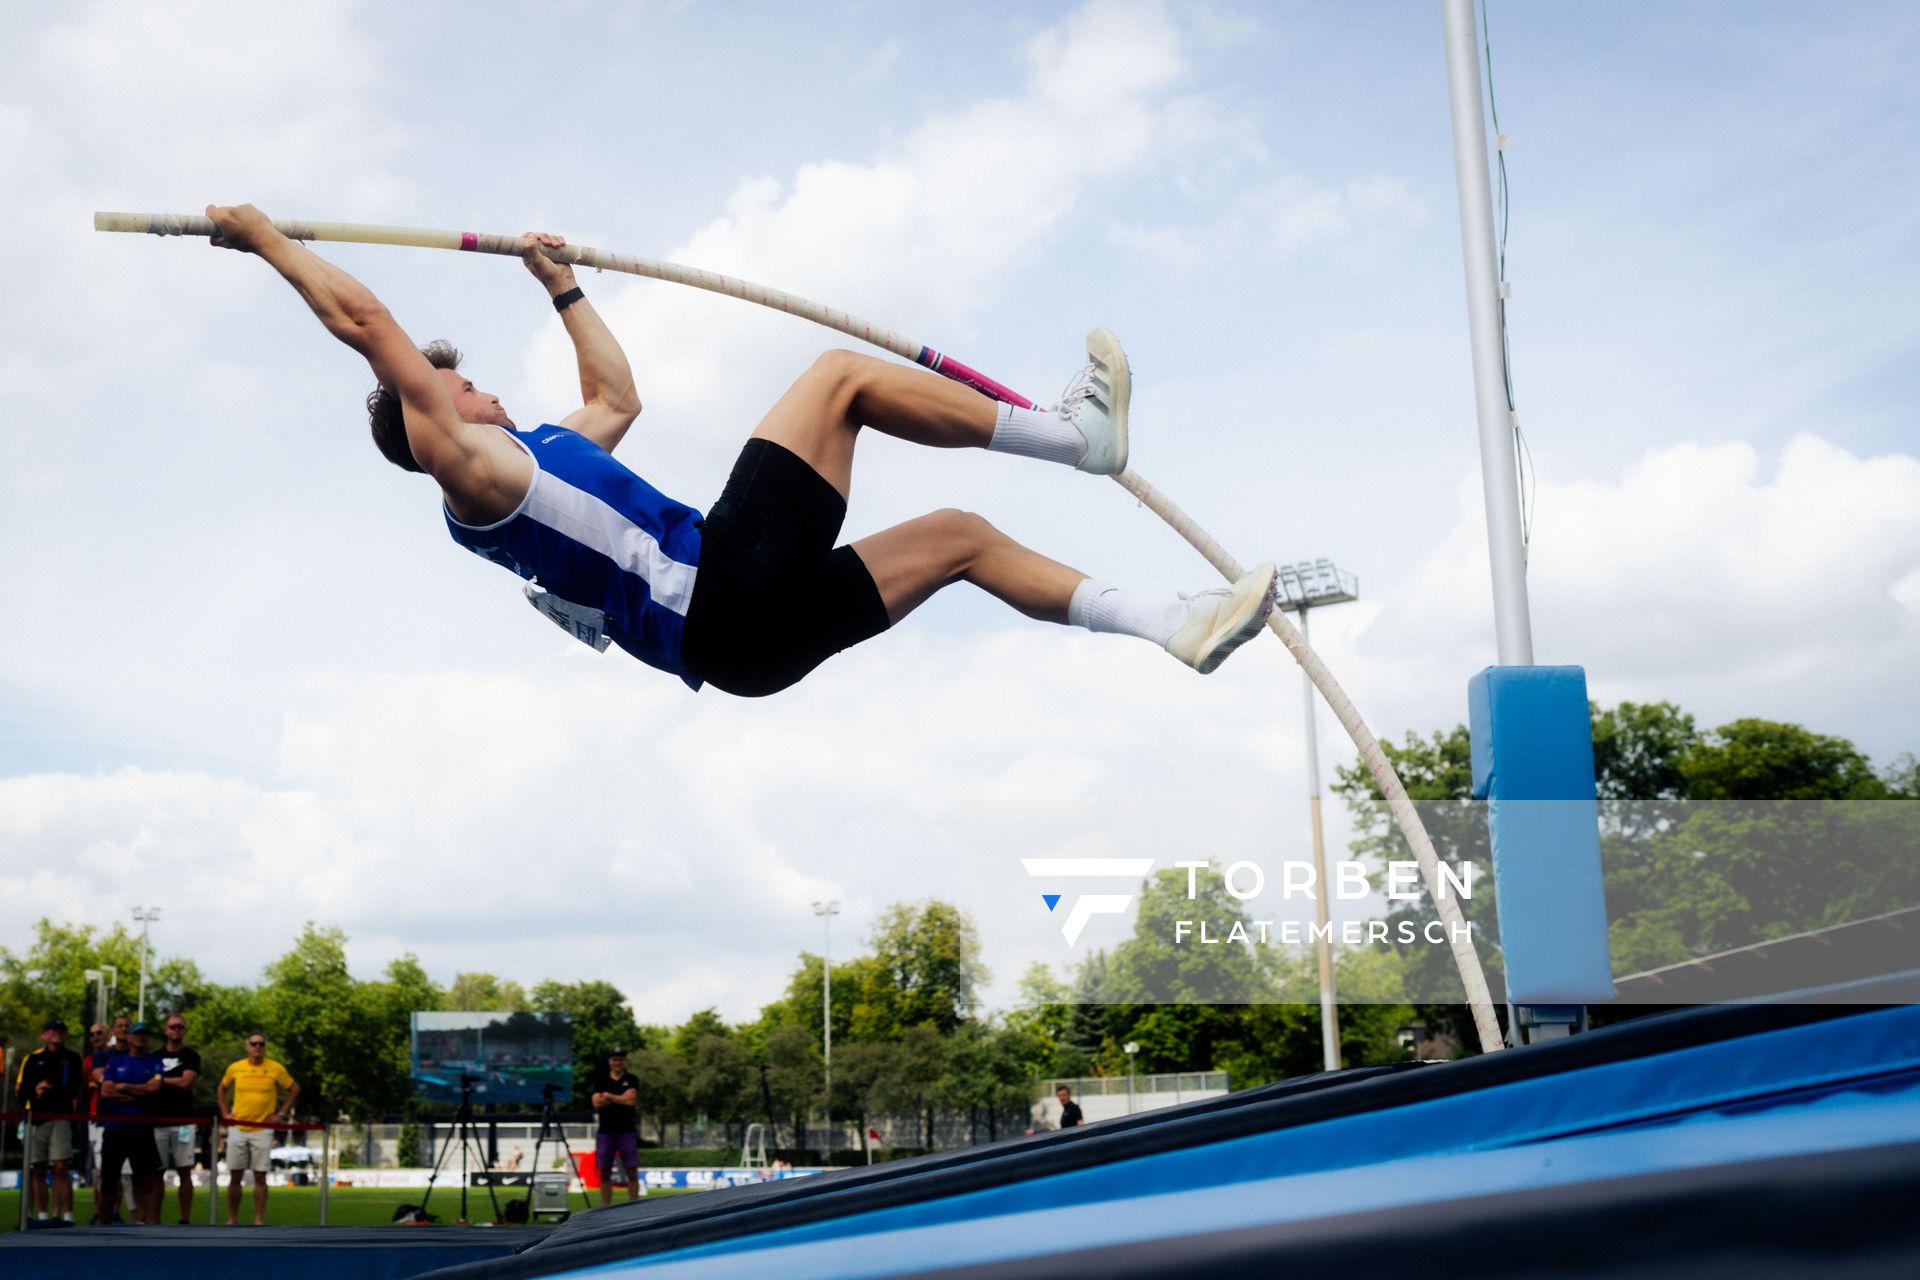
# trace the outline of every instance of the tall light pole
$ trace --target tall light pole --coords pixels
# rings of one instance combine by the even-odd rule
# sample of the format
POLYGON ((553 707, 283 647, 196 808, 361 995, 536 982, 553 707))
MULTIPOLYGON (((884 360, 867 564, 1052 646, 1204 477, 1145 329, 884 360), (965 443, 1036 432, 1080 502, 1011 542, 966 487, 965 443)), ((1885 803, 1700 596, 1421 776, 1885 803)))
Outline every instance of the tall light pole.
POLYGON ((88 984, 91 1008, 91 1021, 105 1023, 104 1011, 105 1007, 105 974, 99 969, 84 969, 84 980, 88 984))
MULTIPOLYGON (((1329 884, 1324 847, 1314 685, 1303 667, 1302 671, 1312 846, 1316 889, 1316 949, 1319 973, 1324 1069, 1334 1071, 1341 1069, 1334 970, 1330 936, 1329 884)), ((1303 638, 1309 638, 1309 609, 1357 600, 1357 578, 1339 570, 1327 559, 1280 568, 1278 578, 1279 608, 1295 612, 1303 638)))
POLYGON ((150 924, 160 919, 161 911, 160 907, 147 907, 135 906, 132 910, 133 919, 142 924, 140 982, 136 1017, 136 1021, 145 1021, 144 1004, 147 984, 148 968, 149 932, 150 924))
POLYGON ((1123 1044, 1123 1051, 1127 1055, 1129 1065, 1128 1088, 1128 1114, 1132 1115, 1135 1111, 1135 1057, 1140 1047, 1137 1042, 1130 1041, 1123 1044))
POLYGON ((108 1025, 108 1006, 111 992, 117 984, 117 969, 112 966, 103 966, 98 969, 88 969, 84 971, 84 977, 87 982, 95 987, 95 999, 93 1020, 108 1025))
POLYGON ((833 1142, 833 1126, 831 1110, 831 922, 833 917, 839 913, 840 905, 836 899, 827 902, 815 901, 812 905, 814 914, 823 919, 825 938, 823 950, 823 1048, 828 1152, 831 1153, 833 1142))

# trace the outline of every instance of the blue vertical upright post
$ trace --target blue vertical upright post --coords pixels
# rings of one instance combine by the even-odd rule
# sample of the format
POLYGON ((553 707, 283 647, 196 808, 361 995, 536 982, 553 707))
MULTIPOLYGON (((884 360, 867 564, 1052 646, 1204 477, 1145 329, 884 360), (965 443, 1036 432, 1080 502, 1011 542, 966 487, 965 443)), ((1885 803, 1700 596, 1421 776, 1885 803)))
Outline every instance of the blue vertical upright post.
POLYGON ((1579 1023, 1583 1004, 1613 997, 1597 816, 1597 798, 1585 672, 1578 666, 1488 667, 1469 682, 1469 719, 1474 797, 1486 801, 1508 996, 1518 1028, 1511 1033, 1516 1042, 1561 1033, 1579 1023))
POLYGON ((1480 453, 1499 664, 1474 677, 1469 692, 1475 795, 1487 799, 1513 1043, 1561 1034, 1580 1025, 1586 1000, 1611 998, 1611 986, 1585 679, 1580 668, 1534 668, 1512 407, 1508 397, 1486 134, 1479 62, 1480 44, 1471 0, 1441 0, 1480 453))

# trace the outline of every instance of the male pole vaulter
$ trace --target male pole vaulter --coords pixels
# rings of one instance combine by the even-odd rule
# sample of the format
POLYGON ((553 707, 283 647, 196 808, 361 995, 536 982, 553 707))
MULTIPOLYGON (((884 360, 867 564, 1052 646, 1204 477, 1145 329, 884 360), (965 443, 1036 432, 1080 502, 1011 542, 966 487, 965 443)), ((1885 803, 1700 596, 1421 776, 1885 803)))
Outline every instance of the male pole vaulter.
POLYGON ((1274 604, 1274 569, 1264 564, 1229 587, 1166 601, 1123 592, 1031 551, 967 511, 941 510, 838 547, 857 437, 863 426, 928 447, 989 449, 1112 475, 1126 468, 1129 370, 1119 342, 1103 329, 1088 335, 1088 358, 1053 411, 1016 409, 933 374, 846 351, 828 351, 782 395, 748 440, 718 501, 705 515, 660 493, 610 455, 642 409, 625 354, 575 283, 573 270, 541 252, 564 244, 557 236, 527 234, 524 263, 550 294, 576 347, 584 405, 553 424, 521 431, 500 403, 458 372, 459 352, 442 342, 419 349, 375 296, 351 276, 279 233, 258 209, 244 205, 206 209, 220 230, 214 245, 256 253, 282 274, 331 333, 367 359, 379 384, 367 401, 374 441, 388 461, 438 483, 453 540, 530 581, 529 598, 578 637, 603 648, 608 641, 697 689, 705 682, 734 695, 762 696, 788 688, 833 654, 881 633, 953 581, 969 581, 1033 619, 1146 638, 1205 674, 1258 632, 1274 604))

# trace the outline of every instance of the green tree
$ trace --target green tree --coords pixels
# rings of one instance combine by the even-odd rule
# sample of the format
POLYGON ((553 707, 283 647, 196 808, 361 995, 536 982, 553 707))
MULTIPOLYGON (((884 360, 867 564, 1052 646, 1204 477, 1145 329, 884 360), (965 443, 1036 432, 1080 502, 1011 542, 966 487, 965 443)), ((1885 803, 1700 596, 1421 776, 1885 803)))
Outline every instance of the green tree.
POLYGON ((865 971, 849 1028, 860 1039, 897 1039, 910 1027, 926 1024, 947 1035, 974 1012, 977 990, 989 977, 980 960, 977 933, 970 919, 954 905, 933 899, 917 907, 898 903, 883 913, 872 934, 873 966, 865 971))
POLYGON ((726 1127, 731 1145, 733 1125, 747 1121, 760 1110, 756 1067, 748 1050, 734 1034, 702 1034, 692 1045, 687 1080, 688 1105, 696 1114, 726 1127))
POLYGON ((1601 800, 1671 800, 1685 797, 1690 791, 1683 763, 1702 743, 1693 717, 1668 701, 1648 704, 1622 703, 1610 710, 1591 703, 1590 710, 1597 790, 1601 800))
POLYGON ((628 1053, 628 1071, 638 1082, 638 1111, 640 1116, 653 1116, 664 1146, 668 1123, 687 1118, 688 1107, 687 1096, 690 1073, 687 1063, 667 1049, 656 1047, 645 1047, 628 1053))
POLYGON ((1171 867, 1156 873, 1144 883, 1133 931, 1113 952, 1107 995, 1114 1003, 1240 1004, 1268 996, 1272 988, 1271 946, 1259 943, 1257 931, 1241 902, 1228 893, 1219 871, 1210 863, 1203 872, 1171 867), (1189 930, 1182 941, 1179 927, 1183 921, 1189 930), (1194 897, 1189 897, 1190 873, 1194 897))
POLYGON ((931 1023, 922 1023, 908 1028, 899 1038, 888 1061, 888 1069, 873 1092, 882 1110, 895 1114, 911 1112, 921 1116, 925 1127, 922 1145, 930 1149, 934 1143, 933 1127, 938 1085, 945 1072, 947 1041, 931 1023))
POLYGON ((301 1087, 301 1110, 330 1119, 344 1112, 368 1113, 367 1098, 391 1092, 369 1067, 363 1047, 374 1031, 345 958, 346 935, 337 928, 321 928, 309 921, 290 950, 267 966, 258 997, 258 1011, 270 1043, 269 1054, 283 1063, 301 1087))
POLYGON ((729 1038, 733 1035, 732 1029, 713 1008, 694 1012, 680 1027, 674 1030, 670 1038, 669 1047, 674 1054, 690 1064, 694 1061, 700 1042, 710 1036, 729 1038))
POLYGON ((357 1119, 401 1111, 411 1098, 411 1018, 414 1013, 443 1009, 444 995, 410 952, 390 962, 381 980, 358 985, 355 996, 359 1006, 357 1020, 364 1028, 366 1038, 363 1049, 368 1065, 368 1078, 360 1092, 357 1119))
POLYGON ((770 1103, 777 1121, 791 1124, 794 1140, 790 1145, 798 1147, 810 1113, 824 1098, 824 1063, 821 1043, 802 1027, 789 1024, 773 1028, 766 1036, 764 1052, 765 1077, 770 1103))
MULTIPOLYGON (((23 956, 0 947, 0 1039, 13 1044, 36 1040, 45 1018, 62 1015, 72 1027, 84 1027, 92 1014, 86 970, 117 970, 117 983, 109 1000, 108 1016, 135 1014, 140 972, 140 938, 120 922, 103 931, 95 926, 57 923, 44 918, 36 923, 33 941, 23 956)), ((199 970, 191 961, 148 956, 147 1010, 150 1020, 184 1005, 189 995, 205 984, 199 970)))
POLYGON ((573 1027, 574 1091, 576 1105, 584 1105, 587 1099, 587 1083, 593 1073, 605 1067, 608 1050, 618 1047, 632 1053, 644 1045, 640 1029, 622 993, 611 984, 597 979, 570 983, 547 981, 536 984, 528 1001, 533 1011, 567 1014, 573 1027))
POLYGON ((461 1011, 508 1012, 533 1009, 533 1005, 521 984, 510 980, 504 981, 489 972, 458 973, 445 994, 445 1009, 461 1011))
POLYGON ((1875 774, 1867 757, 1846 739, 1814 733, 1800 726, 1746 717, 1722 726, 1686 754, 1680 766, 1687 782, 1686 797, 1695 800, 1855 800, 1888 798, 1886 783, 1875 774))
POLYGON ((840 1048, 835 1054, 831 1115, 837 1119, 857 1122, 863 1152, 870 1150, 870 1117, 885 1109, 887 1084, 899 1069, 900 1046, 895 1043, 855 1041, 840 1048))
POLYGON ((1004 1021, 1008 1034, 1014 1037, 1022 1070, 1029 1077, 1077 1076, 1089 1073, 1093 1056, 1074 1041, 1074 1013, 1071 988, 1043 964, 1035 961, 1020 979, 1016 1006, 1007 1012, 1004 1021))
POLYGON ((1020 1060, 1020 1047, 1016 1039, 1001 1028, 978 1020, 960 1024, 945 1040, 942 1070, 934 1085, 935 1095, 943 1106, 967 1112, 973 1141, 978 1142, 983 1124, 989 1141, 996 1139, 1003 1123, 1018 1118, 1023 1125, 1030 1100, 1030 1076, 1020 1060))
MULTIPOLYGON (((818 1039, 822 1034, 824 1001, 822 956, 803 951, 783 997, 763 1009, 761 1022, 771 1025, 781 1024, 801 1027, 818 1039)), ((832 969, 833 1009, 833 1039, 836 1044, 855 1040, 857 1011, 862 995, 881 981, 880 962, 872 956, 857 956, 835 962, 832 969)))
POLYGON ((1889 799, 1920 799, 1920 761, 1912 752, 1900 754, 1882 771, 1881 778, 1889 799))

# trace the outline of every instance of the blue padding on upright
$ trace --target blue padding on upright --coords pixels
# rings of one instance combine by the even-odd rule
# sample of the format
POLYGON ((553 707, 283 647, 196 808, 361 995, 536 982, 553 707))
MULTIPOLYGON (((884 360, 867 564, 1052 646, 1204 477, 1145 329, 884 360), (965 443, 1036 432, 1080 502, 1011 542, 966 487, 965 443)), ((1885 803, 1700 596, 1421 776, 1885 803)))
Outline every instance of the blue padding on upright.
POLYGON ((1554 667, 1490 667, 1471 678, 1468 693, 1474 797, 1486 799, 1503 957, 1510 1001, 1524 1005, 1577 1004, 1613 998, 1589 711, 1584 670, 1576 666, 1554 667))
POLYGON ((784 1277, 875 1274, 1233 1227, 1689 1165, 1920 1139, 1920 1007, 1900 1007, 1383 1110, 867 1213, 703 1245, 570 1273, 784 1277))

